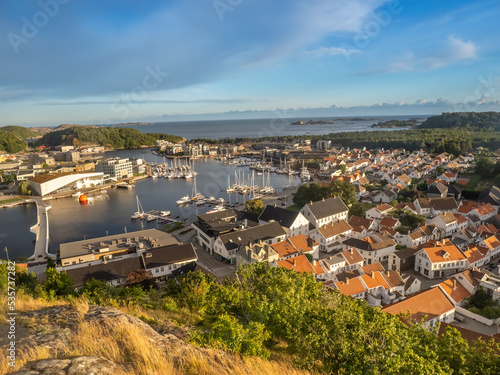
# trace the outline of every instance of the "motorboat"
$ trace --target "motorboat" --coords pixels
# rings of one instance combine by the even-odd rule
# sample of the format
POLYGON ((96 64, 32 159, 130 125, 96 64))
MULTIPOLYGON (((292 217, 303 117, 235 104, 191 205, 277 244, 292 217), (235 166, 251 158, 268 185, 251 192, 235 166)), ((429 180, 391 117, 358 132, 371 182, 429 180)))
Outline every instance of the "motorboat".
POLYGON ((203 205, 207 202, 203 199, 200 199, 196 201, 195 205, 198 206, 203 205))
POLYGON ((177 205, 182 205, 187 203, 191 200, 189 196, 185 196, 183 197, 175 203, 179 204, 177 205))
POLYGON ((167 216, 168 216, 172 213, 169 211, 160 211, 160 216, 164 217, 167 216))

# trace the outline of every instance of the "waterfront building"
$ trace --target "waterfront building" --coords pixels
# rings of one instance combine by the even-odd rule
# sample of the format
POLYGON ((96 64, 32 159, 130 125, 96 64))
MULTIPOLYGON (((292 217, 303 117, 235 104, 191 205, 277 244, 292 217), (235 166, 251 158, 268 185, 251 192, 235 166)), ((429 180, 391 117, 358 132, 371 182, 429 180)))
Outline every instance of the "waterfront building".
POLYGON ((67 274, 73 279, 75 288, 79 288, 87 281, 94 279, 104 281, 115 286, 127 284, 127 279, 131 278, 131 273, 139 273, 142 271, 149 273, 150 278, 156 282, 164 281, 171 277, 180 275, 195 269, 197 260, 197 255, 195 250, 191 244, 177 244, 173 245, 153 248, 140 253, 132 257, 109 261, 105 259, 101 263, 72 268, 67 270, 67 274))
POLYGON ((171 234, 155 229, 147 229, 149 230, 138 231, 72 242, 60 244, 59 259, 64 270, 67 267, 74 268, 88 265, 92 263, 99 264, 106 260, 109 261, 117 257, 120 259, 137 257, 137 255, 155 248, 170 245, 177 244, 177 240, 171 234))
POLYGON ((96 171, 101 172, 113 178, 118 179, 129 178, 133 176, 133 164, 131 159, 127 158, 109 158, 111 159, 106 159, 99 162, 96 167, 96 171))
POLYGON ((103 183, 103 179, 104 177, 102 172, 86 173, 78 173, 71 172, 67 173, 47 174, 42 174, 34 177, 29 180, 32 192, 36 195, 43 196, 50 194, 54 194, 72 191, 78 189, 87 188, 95 186, 103 183))

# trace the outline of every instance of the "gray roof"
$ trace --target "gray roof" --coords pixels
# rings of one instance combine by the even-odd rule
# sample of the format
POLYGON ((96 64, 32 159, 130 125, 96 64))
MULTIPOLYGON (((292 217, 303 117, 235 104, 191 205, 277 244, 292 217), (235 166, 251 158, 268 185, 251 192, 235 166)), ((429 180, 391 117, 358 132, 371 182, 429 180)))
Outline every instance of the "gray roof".
POLYGON ((142 265, 140 257, 135 257, 133 258, 126 258, 121 260, 117 260, 95 265, 90 265, 67 270, 66 271, 69 276, 73 279, 75 287, 80 287, 87 281, 93 278, 97 280, 108 281, 115 280, 121 278, 126 278, 129 272, 142 269, 142 265))
POLYGON ((216 212, 200 215, 197 217, 207 223, 216 222, 221 220, 225 220, 239 216, 238 215, 238 211, 237 211, 233 209, 225 209, 227 210, 216 211, 216 212))
POLYGON ((220 237, 227 250, 235 249, 241 246, 247 245, 251 243, 256 243, 260 241, 263 241, 282 236, 286 236, 286 233, 278 222, 274 222, 263 225, 236 231, 221 235, 220 237))
POLYGON ((295 221, 300 213, 278 207, 267 205, 258 218, 260 220, 268 222, 272 220, 279 222, 281 226, 288 228, 292 226, 295 221))
POLYGON ((394 255, 401 259, 403 259, 411 257, 415 255, 415 253, 419 251, 418 249, 414 248, 404 248, 406 249, 399 250, 395 252, 394 251, 394 255))
POLYGON ((500 190, 498 187, 494 186, 493 187, 483 190, 480 194, 477 200, 481 202, 489 203, 493 205, 500 205, 500 190))
POLYGON ((130 249, 130 243, 134 244, 136 243, 135 238, 138 237, 140 243, 146 241, 150 238, 158 241, 156 246, 164 246, 178 243, 178 241, 170 234, 157 229, 148 229, 146 230, 124 233, 102 237, 78 241, 60 244, 60 258, 63 259, 81 255, 91 254, 93 251, 97 251, 101 247, 109 247, 110 251, 130 249), (116 241, 117 242, 113 245, 112 241, 116 241), (103 242, 104 246, 99 245, 103 242))
POLYGON ((319 201, 311 203, 306 205, 313 214, 316 219, 321 219, 333 215, 339 214, 348 211, 348 207, 344 203, 339 197, 334 197, 319 201))
POLYGON ((443 184, 439 183, 432 183, 428 188, 427 193, 436 194, 442 194, 448 191, 448 187, 443 184))
POLYGON ((171 264, 189 261, 197 261, 197 255, 193 246, 191 243, 181 245, 174 245, 154 248, 142 254, 143 261, 146 269, 148 269, 171 264))

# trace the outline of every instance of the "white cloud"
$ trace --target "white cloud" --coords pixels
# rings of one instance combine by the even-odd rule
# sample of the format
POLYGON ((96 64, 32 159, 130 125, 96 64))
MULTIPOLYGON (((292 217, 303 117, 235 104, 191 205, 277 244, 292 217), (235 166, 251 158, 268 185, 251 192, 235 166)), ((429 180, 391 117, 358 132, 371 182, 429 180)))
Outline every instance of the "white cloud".
POLYGON ((394 62, 389 65, 389 71, 395 72, 400 71, 428 71, 443 68, 465 60, 472 60, 477 58, 477 46, 471 41, 464 41, 452 35, 450 35, 444 44, 443 42, 432 51, 429 51, 418 54, 412 52, 407 54, 403 59, 394 62))
POLYGON ((350 54, 362 52, 359 50, 351 49, 336 47, 327 47, 321 46, 315 49, 305 51, 303 54, 303 57, 313 59, 322 57, 326 56, 345 55, 349 56, 350 54))

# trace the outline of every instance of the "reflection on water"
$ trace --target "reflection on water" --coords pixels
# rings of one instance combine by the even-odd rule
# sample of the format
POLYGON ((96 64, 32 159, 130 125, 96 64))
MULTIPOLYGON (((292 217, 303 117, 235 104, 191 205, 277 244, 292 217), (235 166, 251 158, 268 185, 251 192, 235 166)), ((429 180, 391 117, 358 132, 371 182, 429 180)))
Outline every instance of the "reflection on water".
MULTIPOLYGON (((76 197, 49 201, 52 207, 49 211, 50 233, 50 252, 57 251, 60 243, 121 233, 156 227, 158 223, 133 220, 130 217, 136 210, 136 193, 145 211, 156 210, 171 210, 171 217, 186 220, 192 219, 198 214, 205 213, 213 207, 208 205, 197 207, 193 205, 177 206, 176 201, 184 195, 192 195, 194 180, 173 179, 169 180, 161 178, 155 179, 137 180, 135 189, 107 189, 108 199, 97 200, 94 204, 80 205, 76 197)), ((29 227, 36 223, 36 207, 31 205, 0 210, 0 237, 4 233, 4 238, 0 238, 0 243, 9 246, 9 255, 13 258, 21 256, 30 256, 33 252, 34 235, 29 233, 29 227)), ((227 186, 229 174, 233 185, 235 171, 241 175, 245 173, 248 179, 252 173, 247 167, 223 166, 214 160, 201 159, 194 162, 194 167, 198 174, 196 182, 198 192, 208 197, 222 198, 231 202, 244 202, 244 197, 235 193, 228 195, 225 190, 227 186)), ((118 151, 107 153, 106 157, 144 157, 149 162, 163 162, 163 159, 152 155, 149 149, 118 151)), ((280 191, 284 185, 297 185, 299 181, 298 177, 270 174, 270 184, 280 191)), ((262 184, 262 176, 255 175, 255 180, 262 184)))

